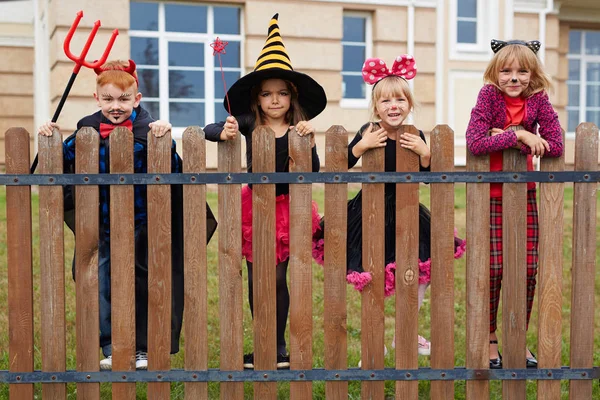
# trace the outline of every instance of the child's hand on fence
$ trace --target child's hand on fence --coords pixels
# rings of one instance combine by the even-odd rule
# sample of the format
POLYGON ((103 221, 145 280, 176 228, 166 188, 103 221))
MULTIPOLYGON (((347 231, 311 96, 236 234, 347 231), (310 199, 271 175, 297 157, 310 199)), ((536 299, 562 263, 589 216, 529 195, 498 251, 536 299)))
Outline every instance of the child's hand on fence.
POLYGON ((420 156, 420 164, 424 167, 429 167, 430 163, 431 155, 429 147, 425 143, 420 136, 405 132, 400 136, 399 140, 401 147, 408 149, 420 156))
POLYGON ((52 136, 54 128, 55 129, 60 130, 60 128, 58 124, 54 122, 48 121, 45 124, 41 125, 38 129, 38 134, 44 136, 52 136))
POLYGON ((370 124, 365 130, 360 141, 366 149, 377 148, 386 146, 387 137, 387 133, 384 128, 380 128, 376 130, 374 124, 370 124))
MULTIPOLYGON (((315 146, 315 142, 314 138, 315 130, 313 126, 307 121, 301 121, 297 123, 296 127, 296 131, 299 136, 303 136, 310 135, 310 138, 311 148, 315 146)), ((294 127, 292 126, 291 125, 290 129, 294 127)))
POLYGON ((524 130, 519 130, 515 132, 518 140, 531 149, 531 155, 536 156, 543 157, 544 153, 550 150, 548 142, 544 139, 535 134, 529 132, 524 130))
POLYGON ((149 124, 150 129, 153 135, 158 138, 164 136, 167 132, 171 131, 172 126, 169 122, 161 120, 157 120, 149 124))
POLYGON ((228 116, 226 120, 222 131, 220 135, 220 139, 224 141, 235 139, 238 131, 239 131, 239 126, 237 120, 232 116, 228 116))

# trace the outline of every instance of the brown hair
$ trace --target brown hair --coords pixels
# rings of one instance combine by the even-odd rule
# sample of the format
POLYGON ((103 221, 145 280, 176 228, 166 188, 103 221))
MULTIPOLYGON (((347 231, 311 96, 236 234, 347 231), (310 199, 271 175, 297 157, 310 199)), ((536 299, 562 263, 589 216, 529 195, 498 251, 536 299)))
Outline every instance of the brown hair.
POLYGON ((123 70, 129 66, 129 61, 116 60, 107 62, 101 67, 104 71, 97 76, 96 80, 97 86, 103 86, 108 84, 112 84, 121 90, 125 91, 133 85, 135 85, 135 91, 138 89, 136 80, 137 78, 137 72, 133 70, 133 75, 123 70))
MULTIPOLYGON (((294 125, 301 121, 305 121, 308 119, 301 106, 298 100, 298 91, 296 87, 292 82, 282 79, 291 95, 290 102, 290 107, 285 117, 287 124, 294 125)), ((260 125, 265 123, 264 118, 264 113, 258 103, 258 97, 261 90, 263 82, 269 79, 279 79, 277 78, 269 78, 262 81, 258 84, 252 87, 250 96, 250 108, 255 119, 255 125, 260 125)))
POLYGON ((525 68, 531 72, 531 76, 529 85, 524 91, 522 96, 526 98, 534 94, 545 90, 547 91, 552 88, 551 78, 543 69, 543 65, 535 53, 529 48, 520 44, 510 44, 498 51, 494 56, 488 65, 484 74, 484 82, 495 86, 500 89, 498 83, 499 73, 502 68, 513 63, 516 59, 521 68, 525 68))
POLYGON ((370 104, 371 120, 379 119, 379 115, 377 113, 377 101, 382 97, 396 97, 405 96, 408 102, 410 111, 412 111, 416 105, 416 100, 412 93, 412 92, 408 83, 405 79, 395 75, 391 75, 377 82, 372 89, 370 104))

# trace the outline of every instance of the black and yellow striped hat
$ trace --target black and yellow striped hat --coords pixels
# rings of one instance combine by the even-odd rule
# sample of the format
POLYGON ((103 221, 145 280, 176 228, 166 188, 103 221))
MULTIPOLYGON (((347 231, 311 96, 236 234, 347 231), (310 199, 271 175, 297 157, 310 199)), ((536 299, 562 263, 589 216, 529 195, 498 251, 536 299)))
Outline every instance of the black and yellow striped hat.
MULTIPOLYGON (((326 106, 327 100, 324 89, 312 78, 306 74, 294 71, 280 34, 278 23, 278 14, 275 14, 270 21, 267 40, 257 60, 253 71, 236 81, 228 91, 228 96, 231 107, 230 113, 235 116, 250 113, 250 100, 252 88, 267 79, 282 79, 292 82, 298 90, 298 101, 308 119, 312 119, 323 111, 326 106)), ((227 99, 224 99, 224 108, 228 110, 227 99)))

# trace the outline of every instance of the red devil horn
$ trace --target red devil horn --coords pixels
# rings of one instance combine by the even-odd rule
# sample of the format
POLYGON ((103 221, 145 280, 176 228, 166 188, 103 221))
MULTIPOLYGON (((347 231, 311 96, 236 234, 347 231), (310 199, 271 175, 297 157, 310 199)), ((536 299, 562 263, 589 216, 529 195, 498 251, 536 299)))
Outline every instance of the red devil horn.
MULTIPOLYGON (((101 73, 105 71, 106 70, 101 67, 103 66, 99 66, 99 67, 94 68, 94 73, 95 71, 96 75, 100 75, 101 73)), ((94 63, 98 61, 96 60, 95 60, 94 63)))
POLYGON ((124 68, 124 71, 128 73, 133 76, 134 73, 136 69, 136 65, 134 61, 130 59, 129 58, 129 63, 128 67, 124 68))

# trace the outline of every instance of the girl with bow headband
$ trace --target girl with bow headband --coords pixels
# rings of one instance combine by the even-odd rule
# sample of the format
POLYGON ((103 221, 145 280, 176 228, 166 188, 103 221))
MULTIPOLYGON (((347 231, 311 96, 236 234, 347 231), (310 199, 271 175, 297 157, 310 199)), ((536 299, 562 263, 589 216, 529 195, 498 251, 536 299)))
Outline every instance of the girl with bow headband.
MULTIPOLYGON (((362 71, 363 79, 367 84, 374 85, 372 92, 370 105, 373 122, 366 123, 360 129, 348 147, 348 168, 354 167, 365 152, 375 148, 385 147, 385 172, 396 172, 396 141, 400 142, 401 146, 414 152, 419 155, 421 171, 429 171, 431 154, 421 130, 419 136, 408 133, 400 133, 400 128, 417 103, 408 84, 408 80, 413 79, 417 71, 415 60, 411 55, 403 55, 396 58, 390 70, 382 59, 370 58, 365 61, 362 71)), ((372 280, 371 273, 363 271, 362 258, 362 192, 359 192, 348 204, 347 249, 347 282, 353 285, 355 289, 362 291, 372 280)), ((391 296, 395 290, 395 281, 396 193, 395 184, 385 184, 385 296, 391 296)), ((420 203, 419 216, 419 275, 418 304, 420 308, 431 279, 430 240, 430 211, 420 203)), ((418 340, 418 353, 422 355, 430 355, 431 343, 419 335, 418 340)), ((461 257, 465 249, 465 241, 455 237, 455 258, 461 257)), ((320 250, 323 241, 319 239, 315 253, 317 262, 323 261, 320 250)))
MULTIPOLYGON (((520 40, 504 41, 491 40, 491 48, 495 53, 484 74, 485 84, 479 93, 466 133, 467 148, 475 155, 490 155, 490 171, 502 171, 502 150, 515 146, 527 160, 527 170, 533 170, 532 156, 560 157, 563 151, 562 133, 557 114, 550 103, 547 92, 551 85, 549 76, 544 72, 542 64, 536 55, 541 45, 538 41, 525 42, 520 40)), ((502 236, 502 184, 491 183, 490 191, 490 369, 502 368, 502 358, 498 350, 497 325, 496 321, 502 278, 502 236)), ((527 261, 523 268, 527 268, 527 315, 524 328, 528 325, 534 297, 538 264, 538 218, 535 183, 531 181, 528 185, 527 204, 527 261)), ((528 349, 525 359, 527 367, 537 367, 537 359, 528 349)))

